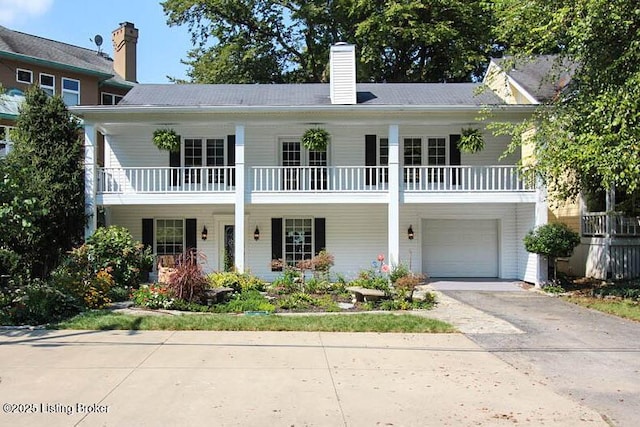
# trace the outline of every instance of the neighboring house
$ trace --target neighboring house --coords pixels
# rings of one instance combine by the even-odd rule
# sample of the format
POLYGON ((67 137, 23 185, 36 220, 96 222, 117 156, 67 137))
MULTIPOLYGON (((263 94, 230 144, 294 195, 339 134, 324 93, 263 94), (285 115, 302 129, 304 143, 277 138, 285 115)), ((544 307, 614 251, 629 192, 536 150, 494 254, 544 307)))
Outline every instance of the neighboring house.
POLYGON ((474 126, 480 108, 492 108, 497 119, 519 121, 533 112, 531 106, 509 105, 489 91, 476 95, 479 84, 355 84, 355 46, 341 44, 331 47, 331 80, 330 84, 200 85, 138 85, 116 106, 73 106, 72 111, 83 118, 86 132, 86 206, 91 219, 85 234, 95 231, 100 211, 105 223, 124 226, 158 255, 177 254, 194 247, 207 256, 207 271, 236 267, 272 281, 280 273, 271 266, 272 259, 283 259, 292 264, 325 249, 335 256, 334 271, 352 277, 383 253, 389 264, 405 263, 413 270, 434 277, 486 277, 524 280, 537 283, 544 279, 546 267, 537 255, 526 253, 521 239, 533 226, 547 222, 547 207, 538 190, 519 178, 516 165, 520 152, 500 161, 509 139, 484 133, 487 148, 476 154, 461 153, 457 146, 462 128, 474 126), (178 154, 158 150, 151 141, 154 130, 172 128, 182 137, 178 154), (327 150, 307 150, 300 141, 305 130, 319 127, 331 134, 327 150), (104 133, 104 147, 97 147, 96 134, 104 133), (103 155, 104 168, 95 163, 103 155))
POLYGON ((67 106, 82 105, 113 105, 118 103, 122 98, 136 83, 136 50, 138 31, 132 23, 124 22, 111 34, 114 50, 114 60, 102 52, 88 49, 16 31, 0 26, 0 84, 5 92, 0 98, 0 157, 10 149, 9 130, 15 123, 18 114, 17 107, 22 101, 22 95, 30 85, 37 85, 51 95, 60 95, 67 106))
MULTIPOLYGON (((640 217, 627 217, 616 211, 617 202, 622 202, 624 195, 619 190, 616 198, 616 192, 609 193, 605 200, 592 200, 584 197, 577 201, 568 201, 557 206, 553 204, 549 211, 549 222, 563 222, 575 231, 581 234, 581 245, 574 251, 574 255, 559 267, 567 273, 580 276, 594 277, 598 279, 640 277, 640 217)), ((552 99, 569 84, 575 65, 551 55, 544 55, 529 59, 515 59, 511 57, 491 60, 483 82, 508 104, 519 105, 542 104, 552 99)), ((523 148, 524 158, 533 153, 525 144, 523 148)))

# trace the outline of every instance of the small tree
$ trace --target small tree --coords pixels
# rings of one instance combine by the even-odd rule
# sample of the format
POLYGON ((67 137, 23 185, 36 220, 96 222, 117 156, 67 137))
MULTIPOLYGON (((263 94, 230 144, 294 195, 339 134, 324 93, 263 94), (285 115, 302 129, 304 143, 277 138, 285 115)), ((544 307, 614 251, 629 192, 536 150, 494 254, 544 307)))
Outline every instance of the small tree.
POLYGON ((557 268, 556 262, 558 257, 569 257, 580 242, 580 238, 579 234, 570 229, 566 224, 560 223, 548 223, 532 230, 523 238, 525 248, 528 252, 547 256, 553 268, 553 278, 557 278, 556 274, 557 268))

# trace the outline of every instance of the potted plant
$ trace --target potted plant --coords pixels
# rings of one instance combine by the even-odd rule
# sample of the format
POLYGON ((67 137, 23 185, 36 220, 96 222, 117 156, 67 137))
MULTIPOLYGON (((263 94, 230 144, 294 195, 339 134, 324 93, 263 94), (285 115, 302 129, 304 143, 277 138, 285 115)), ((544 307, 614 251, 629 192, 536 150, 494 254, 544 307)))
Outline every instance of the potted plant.
POLYGON ((302 142, 303 146, 309 150, 318 151, 323 151, 327 148, 329 140, 329 133, 325 130, 321 128, 310 128, 304 132, 302 138, 302 142))
POLYGON ((153 134, 153 142, 158 149, 173 152, 180 152, 180 136, 172 129, 156 129, 153 134))
POLYGON ((483 136, 479 129, 473 128, 463 128, 461 131, 461 135, 460 139, 458 143, 458 148, 463 152, 472 154, 480 151, 484 149, 485 145, 484 137, 483 136))

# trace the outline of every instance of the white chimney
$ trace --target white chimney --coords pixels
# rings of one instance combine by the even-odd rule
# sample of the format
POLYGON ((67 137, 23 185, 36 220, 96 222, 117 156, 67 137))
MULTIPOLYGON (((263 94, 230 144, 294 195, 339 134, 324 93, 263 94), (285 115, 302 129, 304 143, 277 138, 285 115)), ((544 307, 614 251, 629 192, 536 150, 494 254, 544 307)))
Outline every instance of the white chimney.
POLYGON ((330 47, 330 96, 332 104, 357 104, 356 91, 356 75, 355 46, 342 42, 330 47))

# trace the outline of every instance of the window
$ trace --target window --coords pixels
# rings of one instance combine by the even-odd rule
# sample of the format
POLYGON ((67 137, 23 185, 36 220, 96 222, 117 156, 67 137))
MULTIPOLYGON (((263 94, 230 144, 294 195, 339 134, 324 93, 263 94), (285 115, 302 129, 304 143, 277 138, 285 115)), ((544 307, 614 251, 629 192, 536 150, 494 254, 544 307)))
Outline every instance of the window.
POLYGON ((39 77, 40 81, 39 83, 41 89, 51 96, 55 95, 55 77, 52 75, 47 74, 43 73, 40 73, 39 77))
POLYGON ((446 165, 446 142, 445 138, 428 138, 427 143, 427 164, 432 165, 439 166, 446 165))
POLYGON ((122 100, 123 96, 105 92, 101 92, 101 104, 104 105, 115 105, 119 103, 122 100))
POLYGON ((225 140, 221 138, 210 138, 206 139, 198 138, 186 138, 184 141, 184 166, 187 168, 195 168, 185 171, 185 181, 188 183, 200 183, 203 172, 207 178, 207 182, 212 183, 219 183, 224 182, 224 170, 214 170, 211 174, 209 170, 195 169, 203 166, 212 167, 220 167, 225 166, 225 140))
POLYGON ((0 157, 3 157, 10 151, 12 144, 10 137, 10 132, 12 127, 0 125, 0 157))
POLYGON ((62 98, 66 106, 80 105, 80 81, 72 79, 66 78, 62 78, 62 98))
POLYGON ((184 221, 181 219, 158 219, 156 222, 156 251, 157 255, 177 255, 183 253, 184 243, 184 221))
POLYGON ((313 220, 309 218, 300 219, 284 218, 284 256, 285 262, 289 265, 294 265, 299 261, 306 259, 311 259, 313 256, 313 220))
POLYGON ((282 178, 283 190, 312 190, 327 189, 327 174, 328 154, 327 150, 309 150, 303 149, 301 142, 293 140, 286 140, 281 142, 281 154, 282 164, 284 171, 282 178), (310 166, 307 168, 302 168, 302 166, 310 166))
POLYGON ((20 69, 16 69, 16 79, 18 83, 32 84, 33 82, 33 74, 31 70, 20 69))
POLYGON ((420 170, 416 166, 422 165, 422 138, 404 138, 404 163, 405 167, 404 174, 404 178, 405 182, 417 183, 420 179, 420 170))

